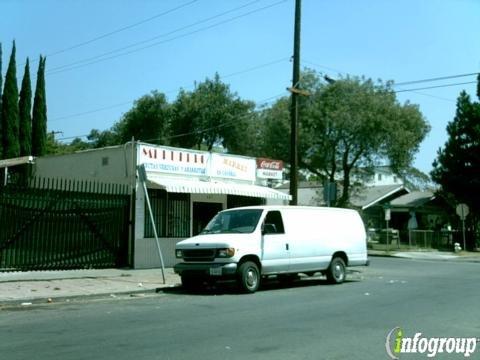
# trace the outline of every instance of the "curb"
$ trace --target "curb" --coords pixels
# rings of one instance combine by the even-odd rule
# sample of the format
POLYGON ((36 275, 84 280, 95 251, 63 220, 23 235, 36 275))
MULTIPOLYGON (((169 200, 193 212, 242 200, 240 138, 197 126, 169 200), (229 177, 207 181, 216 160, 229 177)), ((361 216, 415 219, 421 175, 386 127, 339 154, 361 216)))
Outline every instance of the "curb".
POLYGON ((131 290, 133 291, 111 292, 80 295, 65 296, 53 297, 41 297, 6 300, 0 300, 0 310, 17 309, 25 309, 25 310, 44 306, 64 304, 72 304, 86 300, 100 300, 113 299, 118 297, 143 298, 142 294, 150 294, 164 292, 164 289, 169 289, 179 287, 179 283, 174 285, 169 285, 161 286, 153 289, 131 290))

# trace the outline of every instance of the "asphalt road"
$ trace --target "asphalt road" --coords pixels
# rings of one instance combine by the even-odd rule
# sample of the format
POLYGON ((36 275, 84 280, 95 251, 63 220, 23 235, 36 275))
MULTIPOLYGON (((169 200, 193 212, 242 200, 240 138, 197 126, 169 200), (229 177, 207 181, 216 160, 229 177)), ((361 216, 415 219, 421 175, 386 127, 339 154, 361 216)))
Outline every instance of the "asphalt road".
MULTIPOLYGON (((63 359, 149 359, 210 359, 387 359, 385 344, 387 332, 399 325, 406 335, 413 336, 417 331, 428 337, 480 337, 480 264, 386 258, 372 258, 371 266, 351 275, 351 281, 337 286, 327 285, 322 278, 302 280, 289 287, 282 286, 273 281, 254 295, 238 295, 233 288, 227 286, 191 294, 176 289, 142 298, 128 299, 119 298, 75 303, 70 305, 47 305, 34 308, 0 311, 0 359, 63 359)), ((402 359, 427 359, 426 355, 401 354, 402 359)), ((470 358, 480 358, 480 343, 478 349, 470 358)), ((449 355, 442 358, 464 358, 463 355, 449 355)))

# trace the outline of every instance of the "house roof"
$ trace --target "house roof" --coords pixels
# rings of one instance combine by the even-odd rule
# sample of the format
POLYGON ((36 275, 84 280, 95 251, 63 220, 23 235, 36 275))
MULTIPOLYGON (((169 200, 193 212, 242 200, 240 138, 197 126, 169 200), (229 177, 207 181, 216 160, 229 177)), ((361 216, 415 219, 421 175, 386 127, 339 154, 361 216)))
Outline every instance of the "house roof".
POLYGON ((435 195, 429 191, 413 191, 413 192, 406 194, 395 199, 390 202, 392 207, 404 207, 413 208, 421 206, 430 201, 435 199, 435 195))
POLYGON ((361 189, 356 193, 351 196, 350 202, 354 205, 364 210, 399 192, 409 192, 403 185, 396 185, 383 185, 366 187, 361 189))
MULTIPOLYGON (((358 190, 351 195, 350 201, 353 205, 364 210, 396 194, 401 195, 410 191, 400 184, 395 185, 381 185, 365 187, 358 190)), ((303 182, 299 182, 298 187, 299 190, 304 189, 323 189, 323 185, 321 183, 312 181, 305 181, 303 182)), ((279 190, 289 190, 289 181, 275 188, 279 190)))

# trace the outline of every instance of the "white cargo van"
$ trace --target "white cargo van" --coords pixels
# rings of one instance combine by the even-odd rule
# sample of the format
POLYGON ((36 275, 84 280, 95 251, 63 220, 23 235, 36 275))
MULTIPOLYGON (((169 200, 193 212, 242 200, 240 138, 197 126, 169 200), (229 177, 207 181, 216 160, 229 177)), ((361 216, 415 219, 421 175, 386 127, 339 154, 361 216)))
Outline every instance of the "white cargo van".
POLYGON ((346 266, 357 266, 368 265, 365 228, 359 214, 353 210, 334 208, 288 206, 254 206, 229 209, 219 212, 199 235, 179 242, 176 246, 176 256, 181 262, 174 266, 175 272, 180 275, 184 286, 189 287, 206 278, 235 278, 243 292, 254 292, 258 289, 262 277, 275 274, 284 278, 301 273, 312 275, 316 272, 324 273, 331 283, 342 283, 346 276, 346 266))

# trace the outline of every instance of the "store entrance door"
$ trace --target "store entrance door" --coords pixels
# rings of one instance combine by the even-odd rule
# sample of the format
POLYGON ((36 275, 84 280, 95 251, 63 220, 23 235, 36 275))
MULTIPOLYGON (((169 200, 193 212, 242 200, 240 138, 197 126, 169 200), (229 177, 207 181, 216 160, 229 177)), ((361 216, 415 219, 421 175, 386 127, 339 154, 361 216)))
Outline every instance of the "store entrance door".
POLYGON ((217 212, 222 211, 223 207, 222 203, 198 202, 193 202, 193 227, 192 232, 194 236, 200 233, 217 212))

